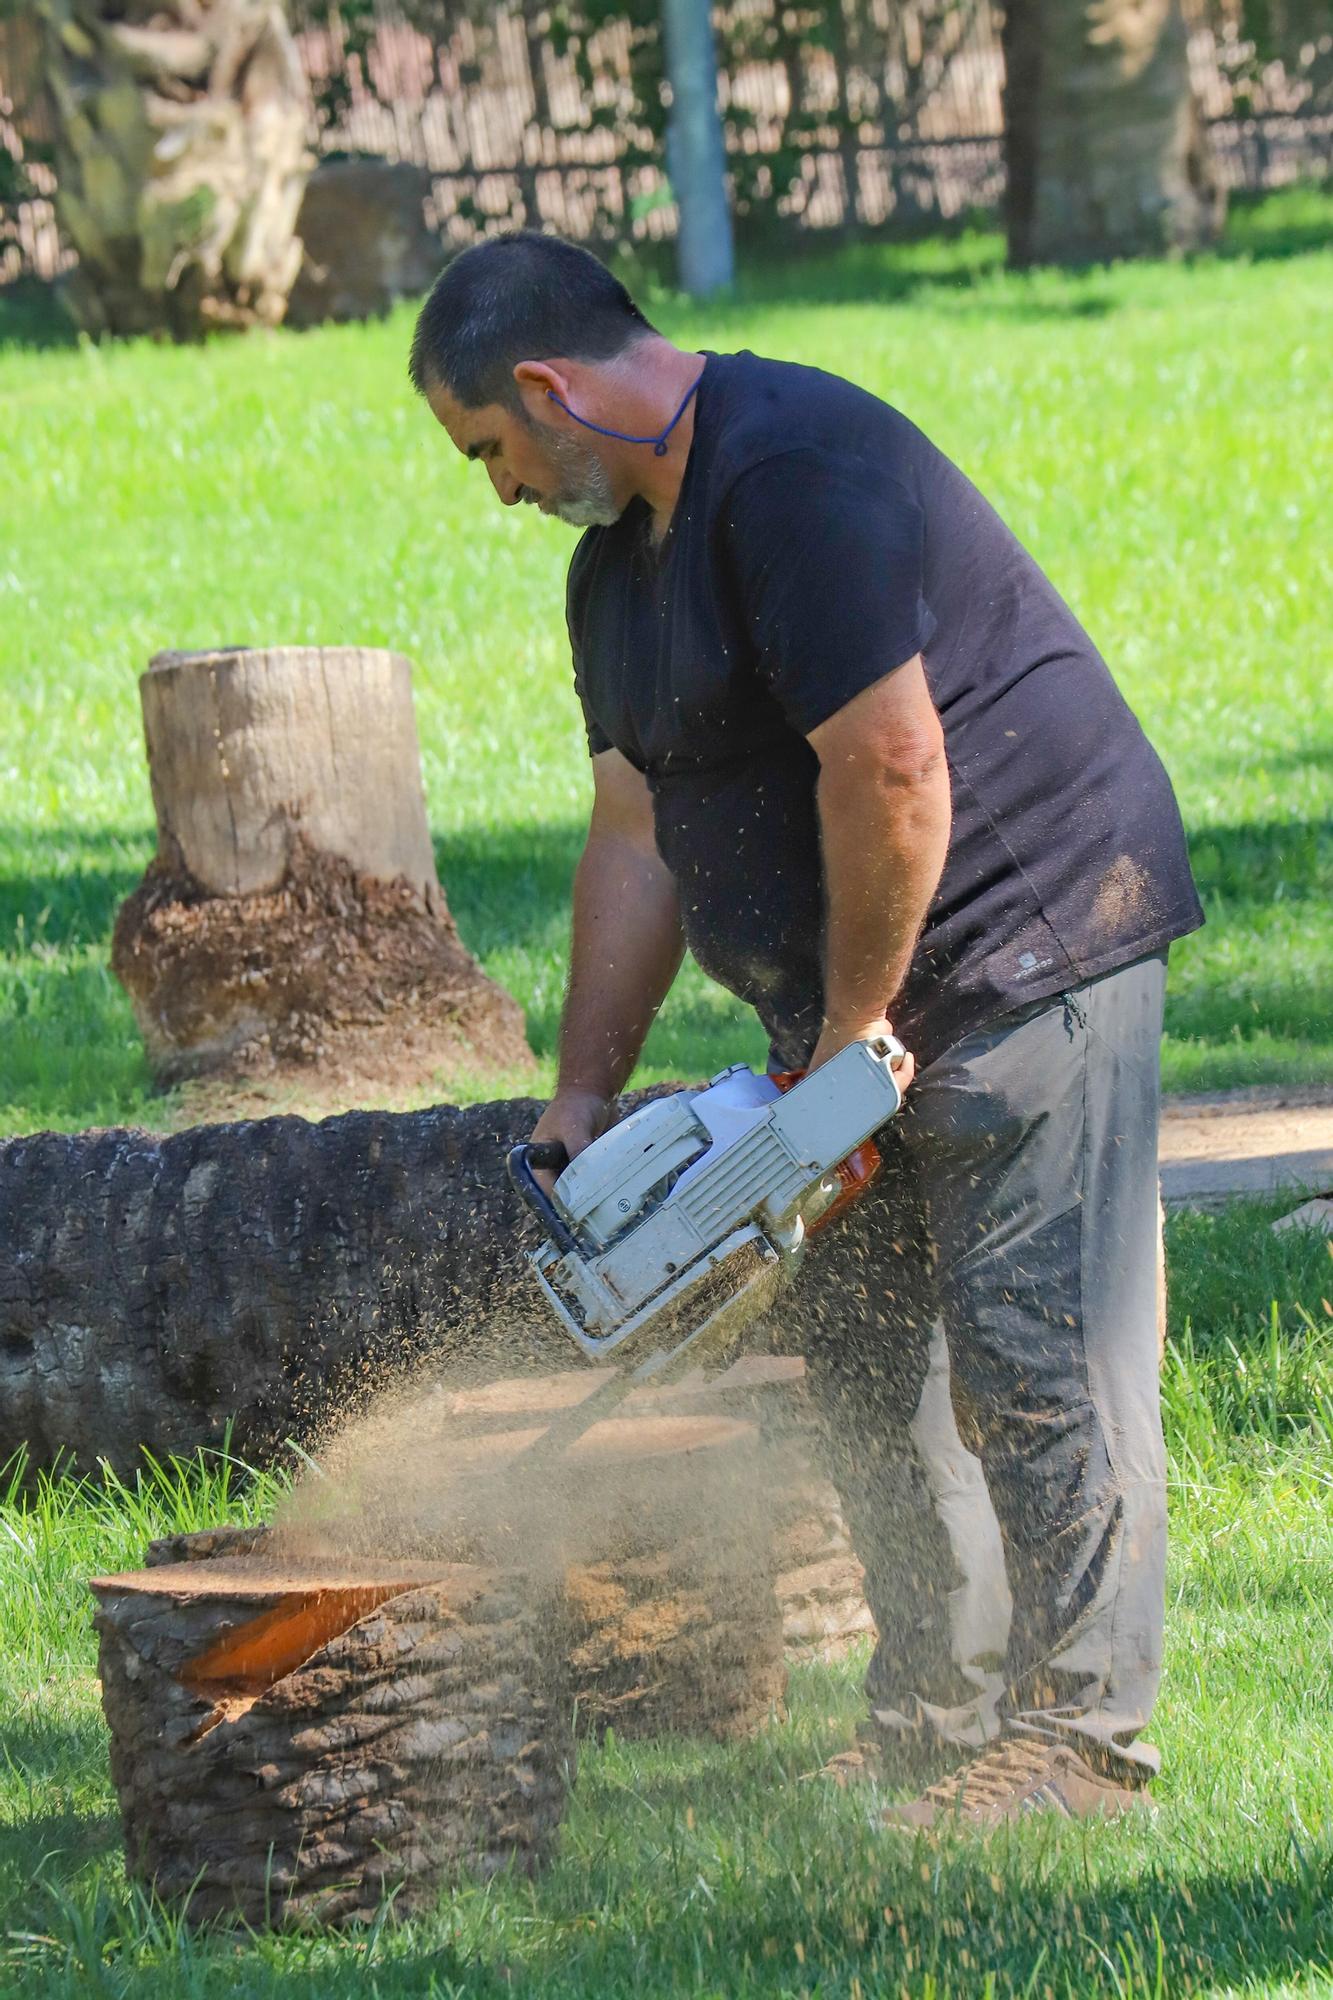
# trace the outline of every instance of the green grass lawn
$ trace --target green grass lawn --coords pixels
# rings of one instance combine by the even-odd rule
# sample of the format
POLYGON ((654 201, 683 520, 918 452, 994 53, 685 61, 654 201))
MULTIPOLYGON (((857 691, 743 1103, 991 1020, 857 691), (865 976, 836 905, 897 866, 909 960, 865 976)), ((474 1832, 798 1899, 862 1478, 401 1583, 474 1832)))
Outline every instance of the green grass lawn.
MULTIPOLYGON (((0 1995, 377 1996, 809 1995, 814 2000, 1333 1995, 1333 1261, 1322 1237, 1269 1234, 1273 1203, 1171 1221, 1172 1339, 1165 1377, 1174 1523, 1167 1674, 1154 1734, 1167 1757, 1155 1819, 1100 1830, 1032 1823, 987 1843, 914 1848, 875 1832, 860 1801, 799 1780, 847 1740, 856 1712, 856 1665, 798 1673, 789 1718, 742 1747, 609 1745, 584 1757, 556 1863, 539 1884, 461 1885, 431 1919, 347 1939, 194 1937, 125 1886, 98 1705, 86 1575, 135 1563, 152 1533, 263 1514, 280 1482, 213 1462, 115 1482, 0 1483, 0 1995)), ((568 530, 496 506, 480 472, 459 465, 405 386, 409 310, 378 326, 174 349, 37 345, 28 304, 0 298, 0 1132, 170 1118, 151 1092, 127 1004, 105 969, 111 921, 153 850, 135 676, 155 649, 242 641, 391 644, 413 657, 428 802, 443 879, 465 939, 522 1003, 549 1082, 574 866, 589 789, 561 622, 568 530)), ((1294 193, 1237 213, 1224 255, 1195 264, 1005 277, 994 236, 844 251, 753 274, 740 301, 701 313, 654 294, 651 311, 679 339, 799 358, 851 374, 915 417, 990 493, 1097 637, 1176 777, 1211 924, 1173 956, 1165 1076, 1175 1088, 1333 1079, 1333 699, 1326 449, 1333 198, 1294 193)), ((728 998, 687 969, 652 1036, 644 1076, 692 1074, 760 1053, 757 1033, 728 998)), ((512 1079, 475 1076, 453 1095, 498 1091, 512 1079)))
MULTIPOLYGON (((563 632, 562 585, 571 532, 495 503, 481 471, 458 463, 404 380, 410 309, 379 325, 172 349, 23 346, 30 323, 0 302, 0 1044, 0 1131, 132 1121, 161 1124, 170 1108, 151 1096, 128 1005, 105 969, 111 920, 154 845, 135 678, 155 649, 229 642, 375 643, 413 657, 426 786, 442 877, 466 940, 522 1003, 549 1081, 567 927, 568 886, 586 812, 588 781, 563 632)), ((1211 922, 1173 960, 1165 1076, 1177 1089, 1333 1077, 1333 688, 1328 631, 1333 561, 1327 529, 1328 461, 1318 442, 1333 387, 1333 347, 1322 334, 1333 277, 1333 198, 1292 193, 1237 215, 1226 256, 1184 264, 1007 278, 995 236, 857 249, 754 275, 741 301, 704 312, 652 295, 649 308, 677 339, 801 359, 848 373, 904 408, 978 479, 1082 615, 1164 754, 1178 785, 1211 922)), ((644 1077, 695 1074, 760 1052, 757 1031, 728 998, 687 969, 650 1041, 644 1077)), ((501 1090, 506 1079, 474 1077, 453 1095, 501 1090)))
POLYGON ((125 1885, 94 1670, 87 1574, 135 1564, 150 1534, 265 1514, 281 1479, 250 1480, 218 1462, 145 1478, 137 1489, 59 1480, 0 1500, 0 1992, 231 2000, 518 1994, 560 2000, 697 1995, 1016 2000, 1162 2000, 1174 1995, 1333 1994, 1333 1347, 1332 1269, 1327 1242, 1311 1233, 1269 1234, 1272 1203, 1171 1222, 1172 1340, 1166 1371, 1173 1524, 1166 1676, 1154 1734, 1165 1755, 1154 1819, 1101 1828, 1034 1821, 982 1843, 956 1838, 935 1849, 875 1830, 864 1798, 801 1780, 851 1737, 859 1662, 797 1671, 789 1717, 737 1748, 679 1740, 585 1751, 554 1866, 535 1885, 508 1878, 443 1894, 434 1915, 360 1938, 193 1936, 125 1885))

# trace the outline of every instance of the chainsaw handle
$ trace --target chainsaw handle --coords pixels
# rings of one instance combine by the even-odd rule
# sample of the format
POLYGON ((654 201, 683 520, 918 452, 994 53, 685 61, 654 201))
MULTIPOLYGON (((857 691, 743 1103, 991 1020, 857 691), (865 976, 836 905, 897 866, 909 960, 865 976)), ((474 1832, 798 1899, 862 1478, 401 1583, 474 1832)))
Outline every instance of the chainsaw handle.
POLYGON ((573 1234, 535 1178, 533 1168, 558 1172, 570 1163, 567 1148, 560 1140, 515 1145, 507 1154, 507 1169, 511 1183, 525 1202, 544 1224, 557 1248, 564 1255, 578 1252, 578 1244, 573 1234))

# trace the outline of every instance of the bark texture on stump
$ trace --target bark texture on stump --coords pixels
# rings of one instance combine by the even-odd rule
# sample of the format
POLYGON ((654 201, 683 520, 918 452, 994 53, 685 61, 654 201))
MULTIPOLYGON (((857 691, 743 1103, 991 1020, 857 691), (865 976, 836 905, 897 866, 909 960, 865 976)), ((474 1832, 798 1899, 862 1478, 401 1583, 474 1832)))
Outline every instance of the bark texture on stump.
MULTIPOLYGON (((732 1547, 725 1524, 715 1524, 705 1533, 683 1536, 662 1552, 627 1554, 567 1570, 569 1610, 576 1637, 571 1659, 580 1719, 598 1731, 611 1724, 622 1737, 637 1740, 666 1733, 702 1734, 729 1741, 749 1736, 781 1707, 786 1687, 782 1618, 774 1592, 771 1561, 751 1560, 757 1538, 747 1532, 732 1547)), ((732 1495, 732 1508, 745 1505, 740 1495, 732 1495)))
POLYGON ((1012 0, 1004 14, 1006 211, 1010 263, 1019 268, 1042 262, 1080 263, 1198 247, 1215 239, 1224 217, 1225 197, 1190 81, 1187 26, 1180 0, 1012 0))
POLYGON ((559 1661, 549 1644, 549 1604, 530 1579, 453 1567, 425 1580, 401 1564, 364 1572, 267 1572, 261 1560, 216 1558, 94 1580, 101 1679, 130 1874, 196 1919, 233 1915, 255 1925, 369 1918, 390 1888, 404 1914, 429 1902, 441 1882, 460 1872, 489 1874, 509 1864, 531 1869, 544 1857, 563 1813, 573 1752, 559 1661), (318 1642, 302 1650, 302 1620, 318 1642))
POLYGON ((521 1012, 462 947, 438 882, 421 787, 409 662, 376 648, 282 648, 157 655, 139 684, 159 842, 155 861, 118 916, 112 947, 112 968, 129 993, 154 1071, 164 1083, 219 1072, 262 1072, 314 1063, 408 1087, 455 1067, 508 1068, 530 1065, 521 1012))
POLYGON ((775 1494, 775 1589, 782 1616, 784 1645, 789 1659, 838 1659, 862 1640, 875 1637, 875 1623, 864 1595, 864 1567, 854 1552, 836 1488, 793 1446, 785 1455, 786 1476, 777 1483, 775 1494))

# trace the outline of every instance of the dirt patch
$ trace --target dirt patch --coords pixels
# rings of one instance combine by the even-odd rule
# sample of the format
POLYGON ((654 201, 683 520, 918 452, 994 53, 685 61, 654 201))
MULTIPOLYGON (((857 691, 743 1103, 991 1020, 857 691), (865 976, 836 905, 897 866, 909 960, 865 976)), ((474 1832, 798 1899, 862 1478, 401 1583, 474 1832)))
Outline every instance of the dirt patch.
POLYGON ((1333 1091, 1325 1086, 1300 1089, 1249 1089, 1214 1097, 1197 1096, 1169 1099, 1164 1106, 1159 1151, 1163 1195, 1168 1204, 1211 1205, 1235 1197, 1267 1195, 1287 1186, 1321 1192, 1333 1189, 1333 1091))
POLYGON ((111 966, 130 996, 155 1075, 167 1086, 194 1079, 189 1111, 217 1118, 235 1114, 259 1091, 266 1110, 283 1087, 308 1100, 383 1102, 426 1087, 442 1089, 457 1072, 531 1071, 521 1008, 471 959, 448 912, 431 910, 407 881, 383 882, 298 839, 279 889, 240 897, 213 896, 186 872, 156 859, 117 916, 111 966))

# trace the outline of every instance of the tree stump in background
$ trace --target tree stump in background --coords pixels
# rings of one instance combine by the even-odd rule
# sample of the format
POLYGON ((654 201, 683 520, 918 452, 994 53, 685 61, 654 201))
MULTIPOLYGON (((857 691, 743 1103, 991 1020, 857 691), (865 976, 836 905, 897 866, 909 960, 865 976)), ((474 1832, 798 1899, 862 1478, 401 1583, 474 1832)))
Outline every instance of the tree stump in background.
POLYGON ((407 161, 360 157, 321 161, 307 184, 297 224, 305 255, 288 303, 287 325, 307 327, 329 321, 357 321, 387 313, 397 299, 427 293, 446 259, 440 233, 426 221, 426 207, 432 196, 432 171, 407 161))
POLYGON ((549 1604, 532 1579, 474 1569, 400 1564, 278 1566, 255 1554, 162 1564, 93 1582, 103 1695, 130 1874, 195 1919, 233 1915, 255 1926, 371 1917, 390 1888, 403 1914, 429 1903, 440 1883, 460 1871, 488 1875, 509 1864, 530 1870, 542 1860, 563 1814, 573 1753, 561 1660, 548 1642, 549 1604))
POLYGON ((139 682, 159 843, 156 858, 117 917, 111 965, 130 996, 153 1070, 164 1085, 192 1077, 322 1071, 343 1101, 446 1081, 451 1072, 530 1067, 521 1011, 462 947, 437 879, 422 794, 409 662, 374 648, 286 648, 159 654, 139 682))

